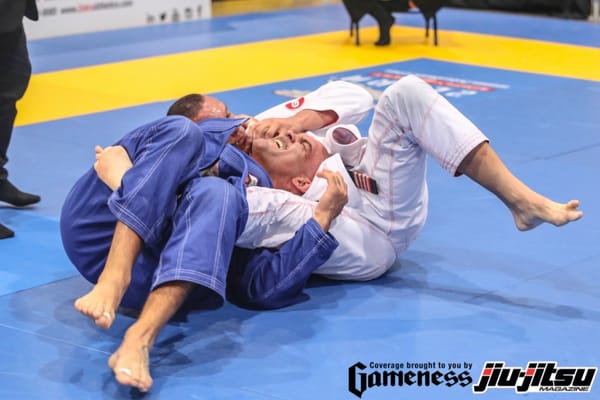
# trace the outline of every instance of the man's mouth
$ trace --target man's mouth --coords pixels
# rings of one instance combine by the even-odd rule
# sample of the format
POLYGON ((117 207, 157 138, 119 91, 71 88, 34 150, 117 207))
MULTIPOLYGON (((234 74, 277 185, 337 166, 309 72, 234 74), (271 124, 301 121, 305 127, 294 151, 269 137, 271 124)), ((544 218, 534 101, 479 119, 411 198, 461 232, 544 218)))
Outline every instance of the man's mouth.
POLYGON ((286 145, 283 141, 278 138, 273 140, 278 149, 285 150, 287 146, 286 145))

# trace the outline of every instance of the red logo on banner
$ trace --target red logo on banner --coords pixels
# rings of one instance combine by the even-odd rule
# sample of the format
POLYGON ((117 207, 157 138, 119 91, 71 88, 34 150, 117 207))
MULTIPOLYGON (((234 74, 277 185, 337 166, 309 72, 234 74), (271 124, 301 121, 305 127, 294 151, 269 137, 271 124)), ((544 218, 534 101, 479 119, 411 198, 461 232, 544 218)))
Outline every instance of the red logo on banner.
POLYGON ((298 98, 293 100, 285 104, 285 107, 291 110, 293 110, 299 108, 303 105, 304 101, 304 97, 300 97, 298 98))

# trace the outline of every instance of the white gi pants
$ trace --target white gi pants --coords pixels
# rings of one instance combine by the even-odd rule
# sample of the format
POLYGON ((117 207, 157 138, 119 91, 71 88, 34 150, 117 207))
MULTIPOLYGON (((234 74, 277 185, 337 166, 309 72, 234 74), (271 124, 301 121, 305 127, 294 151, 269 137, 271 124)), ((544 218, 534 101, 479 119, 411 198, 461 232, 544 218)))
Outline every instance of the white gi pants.
POLYGON ((477 145, 488 140, 477 127, 426 82, 415 76, 406 76, 387 88, 379 99, 369 131, 365 153, 356 169, 367 174, 377 181, 379 193, 375 195, 361 190, 360 214, 390 237, 398 255, 408 247, 423 227, 427 216, 428 194, 426 179, 426 155, 428 154, 453 176, 461 162, 477 145))

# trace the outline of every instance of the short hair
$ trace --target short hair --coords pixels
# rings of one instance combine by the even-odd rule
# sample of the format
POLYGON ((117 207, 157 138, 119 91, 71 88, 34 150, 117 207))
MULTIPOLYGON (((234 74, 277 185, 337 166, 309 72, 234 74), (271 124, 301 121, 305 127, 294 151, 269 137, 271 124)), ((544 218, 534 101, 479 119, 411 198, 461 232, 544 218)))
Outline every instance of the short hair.
POLYGON ((184 96, 174 102, 169 108, 166 115, 182 115, 194 120, 202 108, 204 101, 205 97, 200 94, 193 93, 184 96))

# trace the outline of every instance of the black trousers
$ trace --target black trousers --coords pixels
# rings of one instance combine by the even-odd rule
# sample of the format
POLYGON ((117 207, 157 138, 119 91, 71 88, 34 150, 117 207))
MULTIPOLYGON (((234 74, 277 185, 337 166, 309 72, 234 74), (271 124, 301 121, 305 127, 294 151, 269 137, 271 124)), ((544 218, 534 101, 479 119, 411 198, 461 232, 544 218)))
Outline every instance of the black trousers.
POLYGON ((8 161, 7 153, 17 112, 16 109, 16 103, 24 94, 27 88, 31 75, 31 68, 24 29, 21 25, 17 30, 10 32, 4 32, 0 33, 0 180, 6 179, 8 174, 5 165, 8 161))

